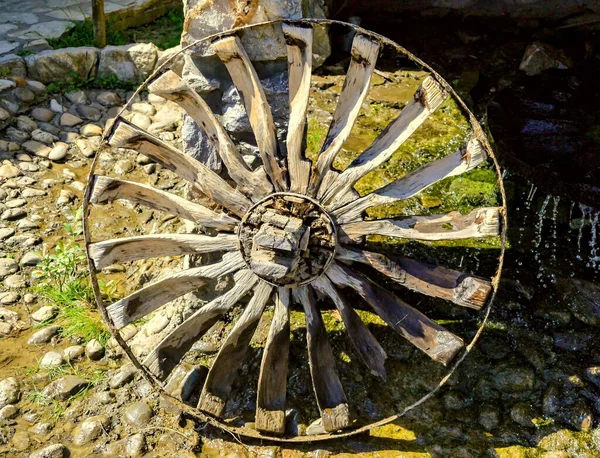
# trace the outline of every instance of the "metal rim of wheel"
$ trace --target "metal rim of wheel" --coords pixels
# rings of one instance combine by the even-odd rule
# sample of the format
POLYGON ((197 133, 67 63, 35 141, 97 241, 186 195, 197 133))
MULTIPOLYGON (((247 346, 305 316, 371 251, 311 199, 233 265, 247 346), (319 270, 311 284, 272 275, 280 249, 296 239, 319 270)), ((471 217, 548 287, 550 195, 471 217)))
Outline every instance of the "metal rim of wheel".
POLYGON ((144 377, 188 415, 238 436, 284 442, 305 442, 346 437, 395 421, 436 394, 475 345, 487 321, 498 286, 506 242, 506 201, 500 169, 482 127, 450 86, 432 68, 389 39, 351 24, 333 20, 303 19, 257 23, 213 35, 186 46, 180 52, 192 51, 208 44, 224 64, 243 100, 263 163, 253 171, 243 162, 235 144, 202 98, 169 68, 176 56, 168 60, 141 85, 105 133, 102 144, 136 150, 172 171, 217 204, 213 209, 148 185, 95 175, 98 153, 91 168, 83 204, 84 232, 93 289, 100 310, 117 342, 144 377), (368 424, 354 424, 315 297, 328 297, 339 313, 357 357, 375 375, 384 377, 386 353, 345 297, 347 289, 359 297, 391 328, 448 370, 435 387, 394 414, 368 424), (343 171, 333 170, 332 163, 352 129, 366 95, 379 51, 386 45, 429 73, 412 99, 368 148, 343 171), (310 88, 313 28, 334 24, 355 30, 349 68, 325 142, 316 161, 311 164, 302 150, 310 88), (388 160, 405 140, 449 97, 453 98, 471 125, 472 137, 454 153, 423 166, 362 197, 352 187, 362 177, 388 160), (417 261, 360 249, 365 233, 419 240, 436 240, 494 236, 500 237, 500 253, 495 275, 486 279, 439 267, 455 284, 436 282, 435 276, 420 278, 419 272, 434 267, 417 261), (380 220, 365 220, 365 209, 409 198, 444 178, 466 172, 488 160, 492 161, 502 206, 476 209, 467 215, 429 215, 380 220), (121 116, 144 88, 182 106, 214 144, 229 175, 229 181, 121 116), (272 115, 258 76, 239 38, 240 32, 263 26, 282 26, 287 45, 290 110, 286 157, 280 157, 272 115), (161 234, 91 242, 89 217, 94 205, 120 199, 165 212, 212 230, 218 235, 190 234, 161 234), (325 434, 285 436, 285 407, 290 331, 290 308, 296 305, 305 312, 308 357, 315 398, 325 434), (233 274, 235 285, 182 322, 159 343, 142 362, 137 358, 117 330, 181 296, 197 289, 205 280, 233 274), (196 409, 163 391, 165 377, 211 325, 249 292, 251 297, 218 352, 208 374, 196 409), (101 269, 114 263, 157 257, 216 252, 225 253, 219 261, 172 274, 149 284, 113 304, 104 304, 96 276, 101 269), (256 429, 237 426, 220 419, 236 373, 267 303, 274 303, 274 312, 262 357, 256 404, 256 429), (352 267, 362 264, 406 288, 479 311, 478 326, 467 343, 352 267))

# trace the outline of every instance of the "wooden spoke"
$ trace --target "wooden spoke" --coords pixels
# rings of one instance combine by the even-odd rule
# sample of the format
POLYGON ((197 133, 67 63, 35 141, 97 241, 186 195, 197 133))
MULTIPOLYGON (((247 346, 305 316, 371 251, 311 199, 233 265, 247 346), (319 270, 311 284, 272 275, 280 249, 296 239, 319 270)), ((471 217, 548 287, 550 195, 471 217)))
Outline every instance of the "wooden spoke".
POLYGON ((283 24, 283 32, 286 39, 288 52, 288 72, 290 109, 287 139, 287 153, 288 169, 290 180, 290 192, 305 194, 309 182, 311 163, 303 158, 301 149, 306 125, 306 115, 309 98, 312 67, 312 54, 313 32, 312 27, 283 24))
POLYGON ((230 137, 221 125, 203 98, 175 73, 169 70, 153 81, 148 87, 149 91, 161 96, 178 104, 191 116, 218 152, 231 177, 238 185, 238 189, 251 198, 257 201, 272 192, 273 187, 267 178, 264 169, 260 167, 253 172, 243 159, 230 137))
POLYGON ((351 422, 346 396, 336 371, 334 355, 327 338, 327 333, 320 313, 317 307, 313 291, 305 285, 293 290, 294 299, 296 303, 303 306, 306 318, 308 357, 311 375, 318 406, 321 413, 322 425, 326 431, 336 431, 350 426, 351 422))
POLYGON ((217 417, 221 416, 234 379, 239 368, 243 361, 258 323, 271 294, 273 287, 265 282, 260 281, 256 287, 253 296, 224 342, 209 372, 198 404, 198 408, 217 417))
POLYGON ((445 178, 458 175, 471 170, 485 161, 487 157, 485 151, 478 140, 472 139, 465 148, 436 161, 418 168, 412 172, 374 192, 337 208, 335 203, 331 208, 335 208, 332 213, 340 225, 359 219, 361 215, 367 208, 409 198, 445 178))
POLYGON ((238 191, 233 189, 230 185, 217 174, 200 162, 172 147, 156 137, 120 118, 117 123, 109 140, 111 146, 133 149, 151 158, 184 179, 194 184, 201 192, 209 197, 216 203, 228 209, 238 216, 242 216, 252 205, 251 201, 238 191))
POLYGON ((280 166, 278 158, 278 149, 275 126, 273 120, 272 113, 260 81, 252 64, 238 37, 230 36, 213 42, 211 47, 225 65, 245 105, 251 126, 254 132, 265 170, 271 179, 276 191, 286 191, 288 188, 284 174, 284 169, 280 166))
POLYGON ((355 250, 338 247, 336 259, 345 262, 357 262, 367 265, 376 270, 395 282, 411 290, 430 296, 448 300, 460 306, 480 310, 485 304, 492 290, 491 282, 487 279, 470 275, 450 269, 421 262, 413 259, 398 257, 389 257, 384 255, 363 250, 355 250))
POLYGON ((326 273, 332 282, 340 287, 351 287, 362 297, 389 326, 434 360, 445 365, 449 364, 456 355, 464 346, 463 340, 428 318, 423 314, 404 302, 394 295, 343 265, 335 262, 326 273))
POLYGON ((100 269, 118 262, 125 262, 164 256, 178 256, 188 254, 197 254, 222 251, 231 251, 237 248, 237 236, 232 234, 222 234, 215 236, 211 236, 196 234, 160 234, 129 237, 108 240, 90 244, 88 248, 90 256, 94 263, 96 269, 100 269))
POLYGON ((495 207, 479 208, 466 215, 461 215, 458 211, 440 215, 415 216, 368 221, 360 221, 343 224, 339 226, 338 233, 339 240, 343 243, 359 243, 365 235, 376 235, 405 238, 407 239, 432 241, 441 240, 455 240, 469 238, 479 238, 499 236, 500 232, 500 208, 495 207))
POLYGON ((177 364, 197 340, 209 330, 218 319, 249 292, 258 281, 258 277, 249 270, 241 270, 234 275, 235 284, 229 291, 205 305, 188 318, 170 333, 148 354, 143 363, 148 370, 161 380, 165 380, 177 364))
POLYGON ((359 356, 371 371, 375 375, 383 379, 386 378, 385 362, 387 354, 367 327, 363 322, 359 316, 345 300, 341 294, 326 276, 321 276, 311 284, 314 288, 332 299, 341 316, 348 335, 359 356))
POLYGON ((386 127, 373 143, 340 174, 328 189, 323 189, 324 185, 319 191, 319 197, 326 206, 334 201, 338 205, 348 202, 340 199, 340 196, 347 196, 349 191, 359 179, 388 160, 393 154, 444 101, 448 94, 433 77, 428 76, 416 92, 413 98, 402 110, 398 117, 386 127))
POLYGON ((290 339, 290 321, 289 317, 290 301, 290 289, 279 287, 275 296, 275 309, 262 359, 258 387, 256 417, 256 428, 261 431, 282 435, 285 431, 285 412, 288 362, 290 339))
POLYGON ((226 231, 233 231, 237 226, 239 221, 223 213, 217 213, 203 206, 189 201, 174 194, 156 189, 150 186, 128 181, 102 176, 94 176, 93 186, 90 197, 90 203, 105 203, 120 199, 127 200, 157 210, 178 216, 184 219, 195 222, 205 227, 226 231))
POLYGON ((231 273, 245 266, 242 256, 238 251, 224 255, 221 262, 201 267, 189 269, 169 275, 144 287, 132 294, 106 307, 107 311, 116 327, 121 328, 130 323, 145 316, 165 304, 185 294, 196 290, 209 280, 231 273))
POLYGON ((368 91, 372 74, 374 70, 380 47, 379 42, 365 35, 357 34, 354 39, 351 52, 351 59, 349 67, 329 131, 314 168, 309 187, 309 193, 314 196, 319 188, 324 175, 329 171, 336 156, 349 136, 368 91))

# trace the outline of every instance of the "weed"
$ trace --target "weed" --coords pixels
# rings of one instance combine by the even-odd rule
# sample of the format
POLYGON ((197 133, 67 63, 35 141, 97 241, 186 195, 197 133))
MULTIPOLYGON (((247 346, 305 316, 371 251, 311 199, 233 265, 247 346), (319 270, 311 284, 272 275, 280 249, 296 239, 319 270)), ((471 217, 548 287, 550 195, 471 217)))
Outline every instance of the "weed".
POLYGON ((30 55, 33 54, 32 51, 28 50, 23 50, 19 51, 15 54, 21 57, 25 57, 30 55))

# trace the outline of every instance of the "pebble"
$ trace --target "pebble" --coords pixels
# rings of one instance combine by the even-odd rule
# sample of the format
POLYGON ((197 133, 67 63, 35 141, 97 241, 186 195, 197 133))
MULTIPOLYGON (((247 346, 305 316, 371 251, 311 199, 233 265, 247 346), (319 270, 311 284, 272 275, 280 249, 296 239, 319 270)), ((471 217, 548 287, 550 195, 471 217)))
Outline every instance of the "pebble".
POLYGON ((118 372, 109 380, 109 384, 110 388, 115 389, 119 388, 133 380, 138 370, 131 364, 127 364, 122 366, 118 372))
POLYGON ((54 99, 52 99, 50 103, 50 110, 56 113, 63 113, 65 110, 63 106, 57 101, 54 99))
POLYGON ((30 139, 30 134, 19 130, 12 127, 10 127, 5 131, 5 135, 8 139, 18 143, 22 143, 30 139))
POLYGON ((86 137, 97 136, 101 136, 103 132, 103 130, 101 127, 94 124, 85 124, 80 130, 81 135, 85 136, 86 137))
POLYGON ((50 145, 51 144, 56 140, 58 139, 58 138, 51 134, 40 129, 36 129, 31 133, 33 140, 50 145))
POLYGON ((138 433, 125 439, 125 451, 129 456, 135 457, 142 456, 146 448, 146 442, 145 437, 142 433, 138 433))
POLYGON ((0 307, 0 321, 9 322, 17 322, 19 318, 18 313, 2 307, 0 307))
POLYGON ((19 208, 15 208, 13 209, 7 209, 0 215, 0 219, 2 220, 9 221, 20 219, 26 216, 27 214, 23 209, 19 208))
POLYGON ((6 90, 14 88, 16 85, 17 84, 13 81, 8 79, 0 79, 0 92, 2 92, 6 90))
POLYGON ((31 156, 29 154, 25 153, 18 153, 15 157, 18 161, 27 162, 32 162, 33 160, 31 156))
POLYGON ((12 324, 4 322, 0 322, 0 335, 2 335, 6 336, 10 334, 12 332, 13 328, 12 324))
POLYGON ((35 172, 39 171, 39 166, 33 163, 29 162, 20 162, 18 165, 21 170, 28 172, 35 172))
POLYGON ((101 343, 96 339, 91 339, 87 344, 85 348, 85 352, 87 357, 91 360, 95 361, 101 359, 104 355, 105 350, 101 343))
POLYGON ((1 241, 15 234, 15 230, 11 228, 0 228, 0 241, 1 241))
POLYGON ((16 208, 24 206, 27 203, 25 199, 14 199, 10 200, 5 202, 5 203, 8 208, 16 208))
POLYGON ((19 412, 18 408, 11 404, 4 406, 0 411, 0 420, 8 420, 13 419, 17 416, 19 412))
MULTIPOLYGON (((19 262, 20 266, 35 266, 41 262, 42 260, 41 256, 35 252, 28 252, 22 256, 19 262)), ((32 223, 30 225, 37 226, 36 224, 32 223)), ((28 221, 26 220, 20 220, 23 221, 28 221)))
POLYGON ((67 347, 67 348, 63 350, 63 355, 65 359, 69 361, 74 360, 80 357, 85 353, 85 349, 83 346, 79 345, 75 345, 73 346, 67 347))
POLYGON ((10 116, 10 113, 4 109, 0 107, 0 122, 3 121, 7 120, 10 116))
POLYGON ((33 321, 40 323, 41 322, 47 321, 55 317, 59 313, 59 308, 56 306, 47 305, 40 308, 30 315, 33 321))
POLYGON ((30 454, 29 458, 66 458, 70 456, 69 450, 62 444, 54 444, 38 450, 30 454))
POLYGON ((16 167, 11 164, 12 163, 4 163, 0 168, 0 178, 8 178, 6 179, 13 178, 19 176, 22 172, 16 167))
POLYGON ((4 305, 8 305, 16 303, 19 299, 19 294, 11 291, 12 292, 6 292, 0 293, 0 304, 4 305))
POLYGON ((65 189, 62 189, 59 194, 59 196, 57 200, 57 206, 62 206, 70 203, 75 197, 73 193, 69 190, 65 189))
POLYGON ((113 169, 116 174, 118 174, 122 175, 128 173, 132 171, 134 167, 132 162, 131 161, 126 159, 122 159, 122 160, 117 161, 113 169))
POLYGON ((83 123, 82 119, 69 113, 65 113, 61 116, 60 121, 60 126, 73 127, 83 123))
POLYGON ((20 396, 20 388, 19 383, 16 377, 10 377, 0 381, 0 408, 3 408, 8 405, 18 403, 20 396))
POLYGON ((40 129, 41 129, 52 134, 57 136, 60 134, 61 130, 60 128, 52 124, 45 122, 40 122, 39 125, 40 129))
POLYGON ((45 122, 51 122, 55 115, 51 110, 45 108, 37 107, 38 108, 34 108, 31 112, 31 117, 38 121, 45 122))
POLYGON ((93 441, 99 437, 109 426, 109 418, 105 415, 98 415, 87 419, 80 423, 75 429, 73 435, 73 443, 79 446, 84 445, 93 441))
POLYGON ((27 104, 32 103, 35 99, 35 95, 30 89, 23 87, 18 87, 14 90, 14 94, 17 99, 27 104))
POLYGON ((48 434, 52 431, 53 427, 52 424, 44 422, 39 422, 41 423, 37 423, 29 429, 29 431, 37 435, 44 435, 48 434))
POLYGON ((24 295, 23 299, 26 304, 30 304, 34 302, 35 301, 35 297, 34 294, 30 293, 28 293, 24 295))
POLYGON ((113 392, 109 391, 102 391, 95 394, 94 394, 91 400, 92 403, 96 404, 104 405, 113 404, 115 401, 115 395, 113 392))
POLYGON ((18 264, 14 259, 6 258, 0 258, 0 278, 3 278, 9 275, 13 274, 19 270, 18 264))
POLYGON ((67 156, 68 146, 65 142, 59 142, 54 145, 54 146, 48 155, 48 159, 52 160, 53 161, 61 161, 67 156))
POLYGON ((47 343, 60 331, 61 327, 57 325, 52 325, 44 328, 38 331, 31 336, 27 342, 28 344, 33 345, 41 345, 47 343))
POLYGON ((150 420, 153 413, 151 408, 144 402, 135 402, 126 408, 123 414, 123 418, 124 422, 132 426, 138 427, 142 427, 146 425, 150 420))
POLYGON ((115 93, 107 91, 103 91, 96 96, 96 101, 102 105, 107 107, 119 105, 121 101, 120 97, 115 93))
POLYGON ((16 128, 21 131, 29 133, 31 133, 35 130, 38 129, 38 124, 33 120, 26 116, 20 116, 16 118, 16 128))
POLYGON ((50 351, 45 354, 40 361, 40 367, 44 369, 49 369, 61 366, 64 362, 62 354, 58 352, 54 351, 50 351))
POLYGON ((29 140, 22 145, 25 150, 40 157, 47 157, 51 149, 44 144, 34 140, 29 140))
POLYGON ((43 196, 47 194, 47 192, 43 190, 39 190, 34 188, 32 188, 27 187, 22 190, 21 195, 22 197, 27 198, 43 196))
POLYGON ((80 115, 85 119, 95 121, 99 121, 102 116, 102 112, 98 109, 90 106, 84 105, 79 105, 76 109, 79 115, 80 115))
POLYGON ((27 282, 25 278, 21 275, 17 274, 7 276, 4 280, 4 285, 9 288, 13 289, 17 289, 26 287, 27 286, 27 282))
POLYGON ((132 124, 134 124, 139 127, 145 130, 149 128, 152 123, 151 119, 147 116, 143 114, 139 113, 134 113, 130 120, 132 124))
MULTIPOLYGON (((31 90, 37 93, 41 93, 46 90, 46 86, 42 83, 38 81, 32 80, 28 80, 27 85, 31 90)), ((34 40, 33 42, 27 43, 29 44, 33 43, 43 49, 38 49, 39 51, 44 50, 48 50, 52 49, 45 40, 39 39, 41 40, 34 40), (45 46, 39 46, 43 44, 40 42, 45 42, 45 46)))
POLYGON ((83 389, 88 386, 88 382, 84 379, 73 375, 68 375, 66 376, 54 381, 44 388, 42 394, 53 399, 64 400, 78 393, 83 389))
POLYGON ((87 96, 83 90, 77 90, 65 94, 65 96, 71 103, 76 104, 86 103, 88 100, 87 96))

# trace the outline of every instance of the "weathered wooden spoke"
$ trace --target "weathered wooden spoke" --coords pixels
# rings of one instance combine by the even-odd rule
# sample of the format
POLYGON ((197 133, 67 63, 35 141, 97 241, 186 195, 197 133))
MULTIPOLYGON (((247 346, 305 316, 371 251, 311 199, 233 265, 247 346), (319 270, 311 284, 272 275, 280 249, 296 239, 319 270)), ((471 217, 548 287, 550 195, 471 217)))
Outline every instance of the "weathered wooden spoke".
POLYGON ((340 174, 326 190, 324 185, 318 192, 322 202, 327 205, 334 200, 340 205, 348 201, 347 197, 352 186, 361 178, 388 160, 392 155, 444 101, 448 95, 438 83, 429 75, 419 88, 412 99, 402 110, 400 114, 393 122, 389 124, 373 143, 340 174))
POLYGON ((492 290, 492 286, 490 280, 474 276, 439 266, 427 264, 413 259, 398 257, 392 257, 363 250, 349 249, 338 247, 336 259, 345 262, 358 262, 369 266, 395 282, 411 290, 430 296, 448 300, 458 305, 479 310, 485 305, 492 290))
POLYGON ((484 149, 478 140, 472 139, 465 147, 458 151, 434 162, 420 167, 412 172, 374 192, 341 206, 332 203, 332 213, 340 224, 358 220, 364 211, 369 207, 391 203, 395 201, 407 199, 443 179, 468 172, 488 159, 484 149))
POLYGON ((184 219, 195 222, 205 227, 223 231, 232 231, 238 225, 239 221, 223 213, 218 213, 203 206, 171 193, 159 190, 147 185, 103 176, 94 175, 91 186, 90 203, 106 203, 121 199, 143 205, 150 208, 178 216, 184 219))
POLYGON ((276 191, 284 191, 288 189, 284 171, 279 162, 276 132, 272 114, 263 89, 257 74, 250 60, 239 39, 233 35, 213 42, 211 47, 223 62, 227 68, 236 87, 245 105, 252 128, 254 132, 265 170, 271 179, 276 191))
POLYGON ((198 234, 162 234, 156 235, 139 236, 108 240, 91 244, 88 249, 96 269, 101 269, 112 264, 164 256, 178 256, 188 254, 196 254, 235 250, 237 246, 237 236, 230 234, 222 234, 215 236, 210 236, 198 234))
POLYGON ((258 386, 256 418, 256 426, 258 430, 276 434, 283 434, 285 430, 285 412, 288 362, 288 357, 290 342, 290 320, 289 316, 290 302, 290 289, 279 287, 275 295, 275 309, 263 355, 258 386))
POLYGON ((238 189, 254 200, 259 200, 272 192, 273 187, 267 178, 262 166, 252 171, 244 161, 230 137, 200 95, 176 74, 169 70, 150 83, 148 87, 150 91, 167 99, 179 104, 194 120, 218 152, 231 177, 238 185, 238 189))
POLYGON ((347 400, 336 370, 334 356, 328 340, 327 335, 320 312, 317 307, 313 291, 307 286, 301 286, 293 292, 295 302, 303 307, 306 315, 307 342, 310 370, 317 403, 321 413, 322 425, 326 431, 336 431, 350 426, 351 422, 347 400))
POLYGON ((252 205, 251 201, 238 191, 234 189, 218 175, 203 164, 189 156, 179 151, 156 137, 120 118, 116 123, 109 141, 110 146, 128 148, 139 152, 151 158, 184 179, 194 184, 201 192, 209 197, 216 203, 228 209, 238 216, 242 216, 252 205))
POLYGON ((349 136, 369 89, 369 84, 374 70, 380 47, 379 42, 363 34, 357 34, 354 39, 351 52, 351 61, 328 133, 314 168, 310 183, 309 190, 310 195, 315 195, 320 187, 322 179, 330 169, 336 156, 349 136))
POLYGON ((209 280, 231 273, 243 267, 244 263, 242 256, 237 252, 224 255, 223 260, 217 263, 201 267, 193 268, 169 275, 144 287, 138 291, 106 307, 108 313, 116 327, 121 328, 130 323, 147 315, 167 303, 187 293, 194 291, 203 285, 209 280))
POLYGON ((306 115, 309 99, 311 74, 312 70, 312 54, 313 32, 312 27, 283 24, 283 31, 286 39, 288 52, 288 70, 290 111, 287 138, 287 158, 291 192, 305 194, 307 189, 310 175, 311 163, 304 159, 301 149, 306 125, 306 115))
POLYGON ((477 238, 494 237, 500 235, 500 209, 496 207, 490 208, 479 208, 466 215, 461 215, 458 211, 440 215, 415 216, 367 221, 357 221, 340 225, 338 231, 338 237, 341 243, 353 243, 360 242, 365 235, 376 235, 402 238, 416 240, 434 241, 439 240, 456 240, 470 238, 477 238))
POLYGON ((221 416, 237 372, 247 352, 251 340, 267 302, 270 298, 273 287, 265 282, 260 281, 254 292, 253 296, 224 342, 209 372, 198 403, 198 408, 217 417, 221 416))
POLYGON ((176 365, 197 340, 209 330, 221 316, 242 299, 257 283, 258 277, 249 270, 241 270, 234 275, 235 285, 227 292, 204 306, 188 318, 162 339, 160 343, 148 354, 143 363, 145 367, 157 377, 162 380, 166 379, 176 365))
POLYGON ((363 276, 336 262, 328 271, 327 275, 333 283, 340 287, 349 287, 355 290, 375 311, 387 324, 414 345, 434 360, 446 365, 450 363, 456 355, 464 346, 463 340, 450 332, 384 289, 378 286, 363 276))

